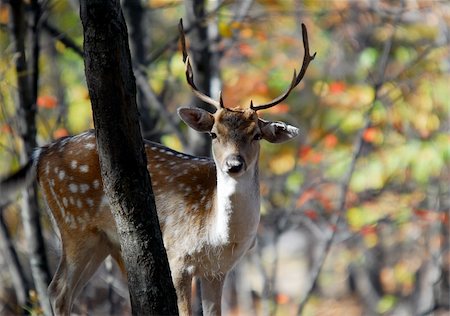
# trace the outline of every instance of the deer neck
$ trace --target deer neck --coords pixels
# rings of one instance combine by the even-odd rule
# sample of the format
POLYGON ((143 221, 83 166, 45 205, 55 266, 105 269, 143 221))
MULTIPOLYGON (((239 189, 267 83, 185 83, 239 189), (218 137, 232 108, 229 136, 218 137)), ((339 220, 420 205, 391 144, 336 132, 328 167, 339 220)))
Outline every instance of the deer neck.
POLYGON ((225 245, 231 242, 244 242, 248 239, 253 239, 259 222, 260 200, 258 166, 257 161, 246 173, 237 178, 232 177, 226 173, 222 172, 220 168, 216 168, 217 172, 217 183, 215 203, 212 220, 211 230, 208 235, 211 245, 225 245), (236 240, 236 236, 239 236, 240 240, 236 240))

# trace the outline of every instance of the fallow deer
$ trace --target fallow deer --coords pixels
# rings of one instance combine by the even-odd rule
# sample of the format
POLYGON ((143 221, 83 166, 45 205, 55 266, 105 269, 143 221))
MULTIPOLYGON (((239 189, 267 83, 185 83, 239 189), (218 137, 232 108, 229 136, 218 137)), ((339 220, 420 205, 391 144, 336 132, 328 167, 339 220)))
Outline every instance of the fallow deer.
MULTIPOLYGON (((306 26, 302 25, 302 31, 305 54, 301 70, 298 75, 294 72, 293 80, 286 92, 271 102, 257 106, 251 103, 249 108, 225 108, 222 97, 217 101, 199 91, 195 85, 192 70, 185 43, 183 28, 180 21, 181 44, 185 64, 187 81, 196 96, 217 108, 214 114, 197 108, 180 108, 177 113, 187 125, 202 133, 209 133, 212 139, 212 151, 213 159, 190 156, 149 141, 144 142, 161 230, 178 299, 178 305, 181 315, 191 314, 191 283, 194 276, 201 278, 203 306, 205 315, 219 315, 221 311, 221 297, 223 284, 227 273, 254 244, 260 217, 260 201, 258 164, 261 138, 275 144, 294 138, 298 133, 298 129, 285 123, 265 121, 258 117, 257 111, 274 106, 287 98, 293 88, 299 84, 315 54, 311 56, 309 51, 306 26)), ((60 234, 62 246, 62 252, 58 268, 49 287, 54 312, 59 315, 69 315, 74 300, 99 266, 109 254, 113 257, 124 272, 124 266, 114 219, 104 192, 100 170, 95 135, 92 130, 78 135, 59 139, 48 145, 37 149, 28 164, 16 173, 0 183, 0 204, 8 200, 15 193, 37 179, 60 234)))

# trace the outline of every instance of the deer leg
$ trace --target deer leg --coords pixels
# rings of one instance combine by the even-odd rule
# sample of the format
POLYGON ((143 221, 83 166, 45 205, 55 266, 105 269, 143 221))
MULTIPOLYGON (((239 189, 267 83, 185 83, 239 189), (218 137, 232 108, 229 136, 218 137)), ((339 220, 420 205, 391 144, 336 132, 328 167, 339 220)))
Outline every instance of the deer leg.
POLYGON ((201 277, 201 291, 202 295, 203 315, 221 315, 221 304, 222 292, 225 276, 224 274, 223 276, 205 277, 201 277))
POLYGON ((177 298, 177 303, 179 311, 179 315, 192 315, 191 304, 192 278, 192 275, 183 269, 175 266, 171 265, 172 273, 172 279, 176 290, 177 298))
POLYGON ((102 247, 100 246, 95 249, 85 266, 78 278, 78 281, 73 291, 72 299, 75 299, 80 293, 83 288, 92 276, 98 269, 109 253, 107 247, 102 247))
POLYGON ((62 255, 59 262, 58 267, 48 288, 50 298, 53 311, 56 315, 69 315, 70 311, 70 305, 68 301, 67 290, 67 283, 66 281, 68 272, 68 268, 64 251, 62 255))
POLYGON ((96 270, 108 253, 109 249, 103 245, 99 243, 100 239, 94 235, 90 235, 85 242, 69 243, 65 244, 63 241, 63 250, 57 270, 49 286, 49 293, 53 310, 56 315, 69 315, 71 310, 72 304, 75 298, 79 293, 82 288, 96 270))

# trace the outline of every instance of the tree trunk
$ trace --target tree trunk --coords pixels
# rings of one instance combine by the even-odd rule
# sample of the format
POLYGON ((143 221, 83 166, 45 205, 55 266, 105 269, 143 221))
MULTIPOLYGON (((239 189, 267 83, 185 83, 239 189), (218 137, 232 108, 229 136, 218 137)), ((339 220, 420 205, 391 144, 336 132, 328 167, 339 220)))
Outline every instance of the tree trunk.
MULTIPOLYGON (((188 27, 195 26, 189 34, 190 46, 195 75, 196 85, 202 92, 214 98, 218 98, 220 87, 219 71, 218 66, 220 57, 216 49, 212 45, 217 39, 217 26, 212 23, 208 23, 206 12, 206 2, 203 0, 186 0, 186 19, 188 27)), ((199 133, 189 128, 189 137, 191 146, 188 149, 192 154, 200 156, 210 156, 211 140, 208 134, 199 133)), ((192 103, 203 109, 214 112, 215 108, 210 105, 200 101, 197 97, 193 97, 192 103)))
POLYGON ((126 266, 133 315, 177 314, 176 296, 170 273, 167 256, 163 244, 149 174, 146 168, 146 158, 139 126, 136 98, 136 87, 132 69, 125 22, 120 7, 119 1, 82 0, 80 11, 84 35, 85 70, 88 87, 91 99, 95 125, 102 177, 105 184, 104 188, 116 221, 124 261, 126 266))
MULTIPOLYGON (((18 118, 20 133, 23 141, 24 147, 21 157, 22 162, 26 162, 31 156, 36 146, 36 125, 35 121, 36 111, 37 80, 38 76, 37 60, 38 56, 37 32, 33 32, 34 39, 33 56, 36 60, 32 62, 32 76, 28 75, 25 51, 25 39, 26 25, 24 9, 24 2, 20 0, 14 0, 9 2, 11 7, 11 30, 14 43, 14 50, 17 55, 15 62, 18 86, 18 118)), ((25 190, 23 196, 22 215, 23 227, 28 246, 32 273, 41 306, 45 315, 51 315, 52 313, 47 291, 47 287, 50 280, 50 276, 40 222, 38 201, 36 192, 38 187, 34 183, 31 187, 25 190)), ((39 11, 32 13, 39 15, 39 11)))
MULTIPOLYGON (((148 13, 143 0, 123 0, 123 8, 129 32, 129 37, 133 67, 135 72, 138 71, 147 81, 147 77, 143 68, 146 64, 146 55, 149 50, 149 34, 150 34, 148 26, 148 13)), ((161 142, 160 134, 155 131, 155 126, 159 116, 156 110, 157 106, 148 103, 140 86, 138 86, 137 95, 137 104, 140 114, 141 131, 142 131, 144 138, 157 142, 161 142)))

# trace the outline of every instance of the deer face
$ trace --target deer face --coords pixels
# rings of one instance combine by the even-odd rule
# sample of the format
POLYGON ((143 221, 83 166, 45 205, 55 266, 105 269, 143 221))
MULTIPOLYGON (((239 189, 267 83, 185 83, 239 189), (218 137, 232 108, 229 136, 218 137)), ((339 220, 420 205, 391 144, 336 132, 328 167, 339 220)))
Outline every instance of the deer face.
POLYGON ((214 106, 218 110, 213 114, 200 109, 188 108, 181 108, 178 112, 181 118, 191 127, 200 132, 210 133, 212 140, 212 151, 217 166, 222 172, 234 177, 240 176, 257 164, 259 149, 259 140, 264 139, 273 143, 283 142, 298 135, 298 129, 282 122, 275 122, 265 121, 257 117, 256 111, 265 109, 275 106, 287 98, 292 90, 300 83, 304 76, 310 62, 314 59, 316 54, 310 55, 306 26, 302 23, 302 34, 305 51, 302 66, 298 74, 295 69, 292 81, 288 88, 282 95, 267 103, 254 106, 252 101, 248 110, 237 108, 229 109, 224 106, 222 96, 217 101, 202 92, 195 85, 193 72, 187 51, 182 20, 179 25, 181 45, 186 71, 186 79, 194 94, 204 102, 214 106))
POLYGON ((201 109, 191 108, 181 108, 178 112, 183 121, 192 128, 200 132, 209 133, 212 139, 212 151, 217 167, 224 173, 234 177, 238 177, 244 174, 248 170, 253 168, 256 164, 258 159, 260 147, 259 140, 264 139, 273 143, 277 143, 285 141, 295 137, 298 133, 298 128, 279 122, 271 122, 265 121, 259 118, 254 110, 250 109, 245 110, 221 108, 213 114, 201 109))

